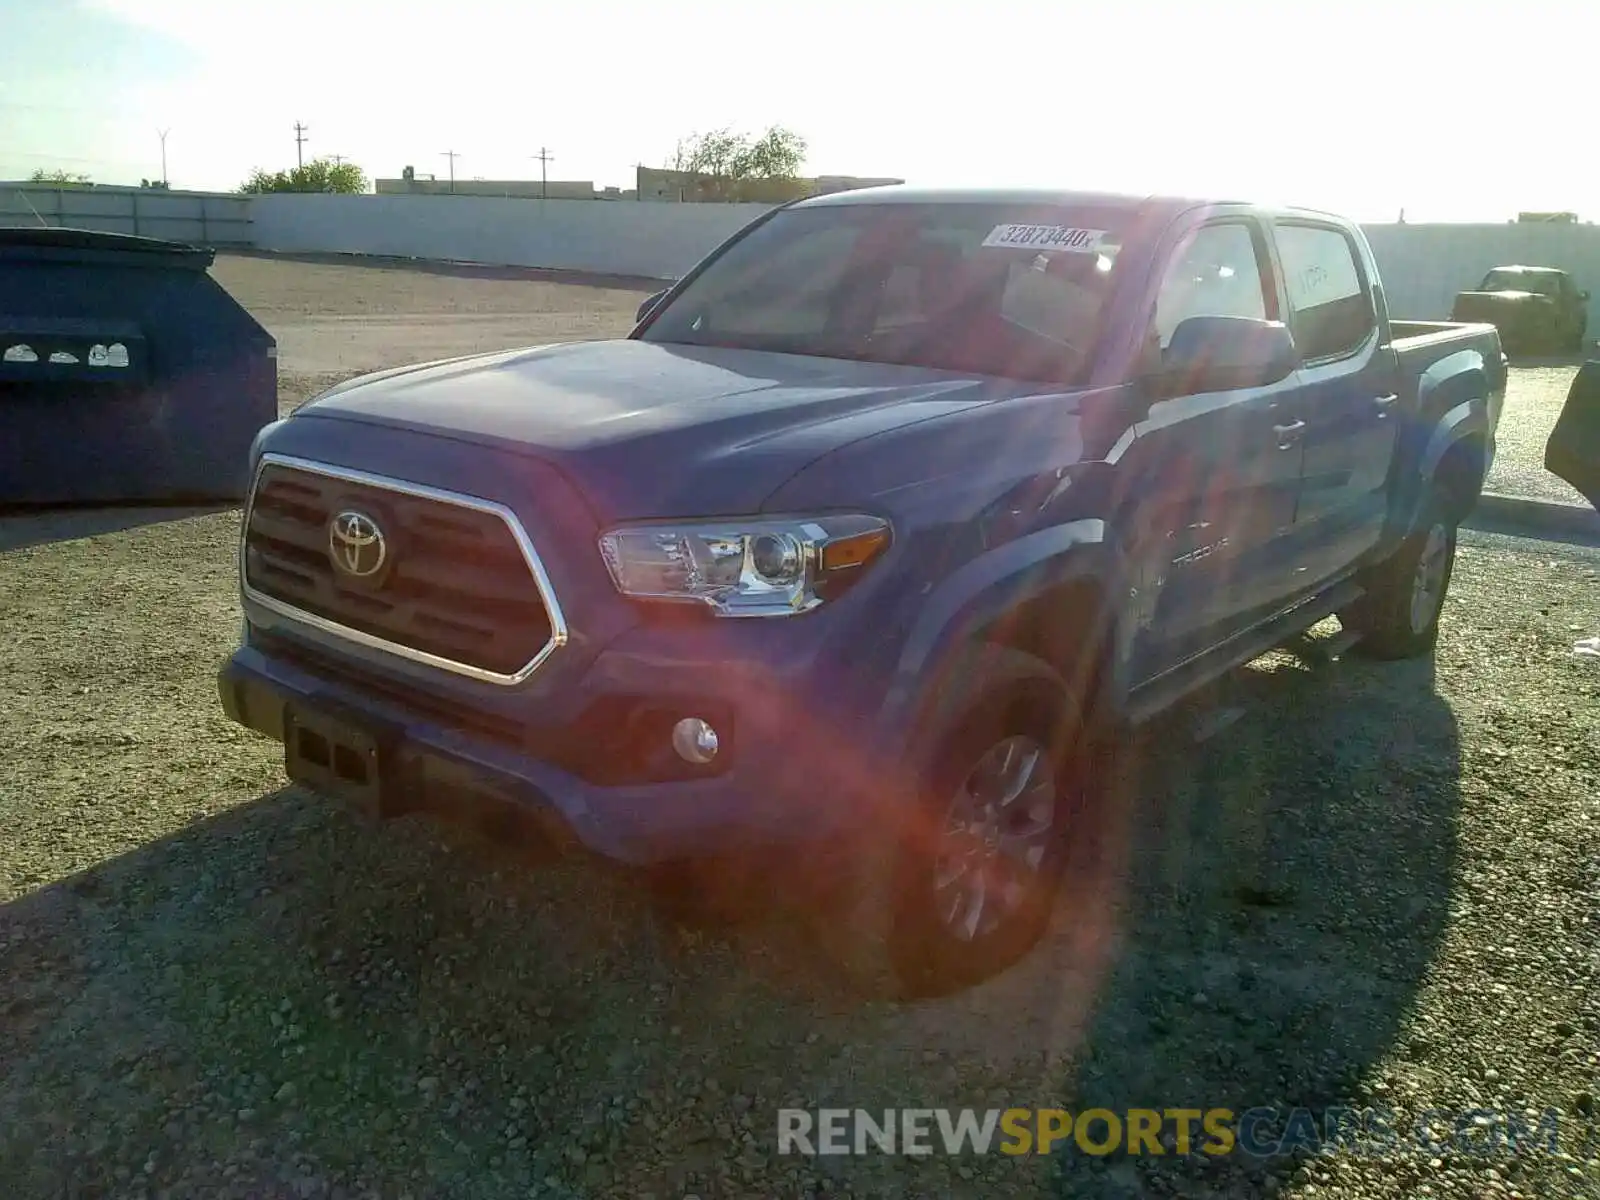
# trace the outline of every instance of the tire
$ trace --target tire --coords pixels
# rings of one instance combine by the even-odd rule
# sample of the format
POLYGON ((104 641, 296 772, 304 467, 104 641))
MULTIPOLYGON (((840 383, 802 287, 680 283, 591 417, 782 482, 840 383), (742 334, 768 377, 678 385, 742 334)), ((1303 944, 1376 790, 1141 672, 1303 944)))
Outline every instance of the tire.
POLYGON ((1074 848, 1090 828, 1089 749, 1078 707, 1060 675, 1040 659, 1008 648, 983 646, 946 678, 958 682, 959 700, 945 703, 928 728, 924 761, 901 804, 884 822, 884 836, 855 851, 852 876, 837 906, 820 912, 825 950, 855 990, 880 998, 910 999, 944 994, 980 983, 1016 962, 1032 948, 1047 927, 1058 885, 1074 848))
POLYGON ((1417 532, 1410 535, 1392 555, 1367 573, 1363 580, 1367 594, 1341 616, 1342 625, 1362 635, 1352 650, 1367 658, 1390 661, 1420 657, 1431 653, 1437 641, 1439 619, 1453 571, 1459 524, 1440 503, 1433 504, 1417 532))
POLYGON ((760 864, 758 860, 737 858, 679 860, 653 866, 638 873, 654 913, 668 924, 701 931, 731 929, 762 913, 764 896, 757 883, 760 864))

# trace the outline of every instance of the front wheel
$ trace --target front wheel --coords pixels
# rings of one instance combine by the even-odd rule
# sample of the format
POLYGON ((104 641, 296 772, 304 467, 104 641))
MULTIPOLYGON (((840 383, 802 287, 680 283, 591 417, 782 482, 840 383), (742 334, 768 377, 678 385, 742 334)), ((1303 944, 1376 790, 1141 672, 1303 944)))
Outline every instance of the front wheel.
POLYGON ((931 733, 933 748, 902 810, 891 818, 873 852, 861 856, 859 871, 848 890, 849 910, 826 917, 830 956, 848 971, 855 987, 900 998, 934 996, 981 982, 1016 962, 1035 944, 1046 927, 1070 849, 1081 843, 1091 806, 1082 723, 1074 700, 1060 676, 1041 660, 1014 650, 987 645, 950 682, 963 698, 946 710, 931 733))
POLYGON ((1366 595, 1340 617, 1345 627, 1362 635, 1354 650, 1368 657, 1383 660, 1396 660, 1423 656, 1431 652, 1437 641, 1439 619, 1452 574, 1457 541, 1457 523, 1436 508, 1420 529, 1403 542, 1394 554, 1369 572, 1365 580, 1366 595))

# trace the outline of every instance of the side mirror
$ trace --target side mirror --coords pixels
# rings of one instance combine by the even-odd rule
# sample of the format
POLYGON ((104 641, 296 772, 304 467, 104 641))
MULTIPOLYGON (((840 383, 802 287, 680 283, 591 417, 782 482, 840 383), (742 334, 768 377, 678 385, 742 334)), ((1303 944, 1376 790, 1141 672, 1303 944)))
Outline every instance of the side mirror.
POLYGON ((670 289, 663 289, 648 297, 641 303, 636 312, 636 324, 643 321, 670 289))
POLYGON ((1152 384, 1158 396, 1169 397, 1269 385, 1285 378, 1298 366, 1298 355, 1291 332, 1284 323, 1250 318, 1215 316, 1195 316, 1184 320, 1177 325, 1152 384))

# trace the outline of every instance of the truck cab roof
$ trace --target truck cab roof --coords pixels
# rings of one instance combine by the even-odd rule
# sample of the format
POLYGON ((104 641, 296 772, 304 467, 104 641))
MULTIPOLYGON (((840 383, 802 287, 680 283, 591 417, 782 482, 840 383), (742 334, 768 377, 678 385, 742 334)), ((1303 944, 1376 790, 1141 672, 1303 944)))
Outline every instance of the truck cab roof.
POLYGON ((902 184, 871 187, 807 198, 789 206, 795 208, 837 207, 863 205, 918 204, 1000 204, 1111 210, 1124 209, 1131 215, 1173 218, 1196 209, 1225 209, 1249 211, 1266 216, 1301 216, 1343 225, 1350 224, 1345 218, 1315 209, 1296 206, 1264 205, 1241 199, 1228 199, 1039 188, 933 188, 902 184))

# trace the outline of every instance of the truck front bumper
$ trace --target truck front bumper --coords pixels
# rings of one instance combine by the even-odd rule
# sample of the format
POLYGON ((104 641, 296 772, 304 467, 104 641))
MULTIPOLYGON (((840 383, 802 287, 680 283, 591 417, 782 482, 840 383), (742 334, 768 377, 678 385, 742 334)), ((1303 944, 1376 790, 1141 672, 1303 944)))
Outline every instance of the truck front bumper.
POLYGON ((825 761, 799 741, 787 748, 745 744, 724 772, 704 777, 612 785, 595 784, 507 744, 425 718, 406 708, 247 645, 236 650, 218 674, 219 695, 227 716, 242 725, 283 743, 296 713, 336 712, 379 733, 384 749, 381 777, 369 808, 382 817, 420 812, 488 827, 515 839, 526 835, 562 850, 585 851, 620 864, 643 866, 687 859, 836 846, 861 822, 874 789, 868 771, 838 768, 856 755, 835 755, 825 761))

